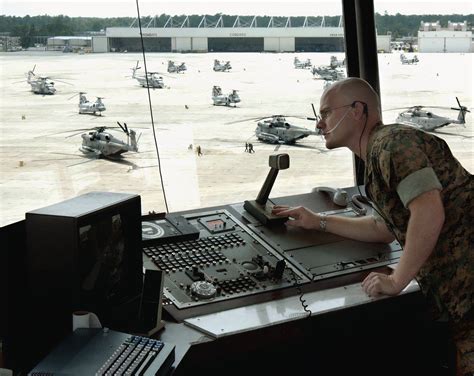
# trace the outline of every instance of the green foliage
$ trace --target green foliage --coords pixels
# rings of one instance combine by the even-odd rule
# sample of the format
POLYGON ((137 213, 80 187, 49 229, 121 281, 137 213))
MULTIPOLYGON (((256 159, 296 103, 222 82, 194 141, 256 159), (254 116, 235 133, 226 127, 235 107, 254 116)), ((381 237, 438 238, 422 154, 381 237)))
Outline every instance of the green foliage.
MULTIPOLYGON (((47 16, 49 15, 20 17, 0 15, 0 32, 10 32, 12 36, 21 36, 22 47, 28 47, 33 45, 36 37, 83 35, 87 32, 96 32, 104 30, 108 27, 128 27, 134 22, 134 17, 105 18, 89 17, 47 16)), ((393 15, 375 13, 377 33, 383 35, 388 32, 392 32, 392 38, 397 38, 405 36, 416 36, 421 22, 434 22, 439 21, 444 28, 449 22, 462 22, 467 20, 469 26, 474 23, 474 15, 403 15, 399 14, 393 15)), ((225 15, 219 14, 206 16, 209 22, 217 22, 219 16, 223 16, 224 27, 229 27, 233 25, 236 16, 225 15)), ((169 15, 161 14, 155 18, 151 26, 163 27, 169 19, 169 15)), ((339 16, 325 16, 325 26, 339 26, 339 16)), ((189 15, 189 27, 197 27, 202 19, 202 15, 189 15)), ((257 16, 257 27, 267 27, 270 16, 257 16)), ((304 17, 291 17, 291 23, 293 27, 301 27, 304 22, 304 17)), ((172 26, 179 27, 187 16, 182 15, 173 18, 172 26)), ((145 16, 141 21, 143 28, 152 20, 152 16, 145 16)), ((275 21, 282 22, 285 18, 276 16, 275 21)), ((250 21, 252 17, 246 17, 242 20, 250 21)))
POLYGON ((421 22, 434 22, 439 21, 442 27, 448 27, 448 21, 455 22, 462 22, 467 21, 469 28, 474 24, 474 14, 464 15, 453 14, 451 15, 402 15, 398 13, 395 15, 390 15, 386 14, 382 15, 376 12, 375 17, 377 32, 380 35, 384 35, 391 31, 393 39, 408 36, 417 36, 417 33, 420 27, 421 22))

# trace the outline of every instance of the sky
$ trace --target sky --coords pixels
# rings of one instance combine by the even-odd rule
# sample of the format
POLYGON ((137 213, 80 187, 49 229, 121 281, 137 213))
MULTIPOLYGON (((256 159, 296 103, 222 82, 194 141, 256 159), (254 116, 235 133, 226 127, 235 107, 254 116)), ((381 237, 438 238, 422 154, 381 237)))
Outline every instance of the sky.
MULTIPOLYGON (((200 1, 189 1, 177 0, 171 1, 149 0, 139 0, 140 12, 141 16, 150 15, 158 15, 163 13, 171 15, 194 14, 200 15, 221 13, 233 15, 260 15, 283 16, 318 16, 323 15, 332 16, 341 14, 341 0, 285 1, 262 0, 258 1, 247 0, 233 1, 224 0, 200 1)), ((0 0, 0 14, 13 16, 38 15, 57 15, 61 14, 73 17, 132 17, 136 15, 136 0, 0 0)), ((374 0, 375 11, 382 14, 386 12, 390 14, 467 14, 474 14, 474 1, 427 0, 405 1, 380 1, 374 0)))

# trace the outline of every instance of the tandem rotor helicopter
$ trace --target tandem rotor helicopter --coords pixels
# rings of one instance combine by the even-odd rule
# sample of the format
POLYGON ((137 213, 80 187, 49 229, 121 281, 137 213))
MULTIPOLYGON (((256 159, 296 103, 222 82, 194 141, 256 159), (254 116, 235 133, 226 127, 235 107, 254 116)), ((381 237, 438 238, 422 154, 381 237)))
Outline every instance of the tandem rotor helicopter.
MULTIPOLYGON (((121 157, 125 152, 138 152, 138 143, 140 136, 137 138, 134 130, 128 128, 126 123, 121 124, 121 123, 117 121, 118 127, 104 127, 106 126, 97 127, 90 131, 81 135, 82 141, 82 146, 78 149, 88 157, 99 158, 105 158, 116 159, 121 157), (105 129, 120 128, 127 136, 127 141, 125 142, 115 136, 105 129)), ((91 128, 86 128, 84 129, 79 129, 79 131, 89 130, 91 128)), ((75 136, 79 133, 72 134, 74 135, 67 136, 67 138, 75 136)))
POLYGON ((419 62, 417 55, 413 55, 415 56, 412 58, 407 58, 403 53, 401 54, 400 55, 400 60, 403 65, 408 64, 408 65, 413 64, 415 64, 419 62))
POLYGON ((334 56, 334 55, 330 57, 330 67, 334 69, 334 68, 343 67, 344 67, 346 63, 346 59, 340 60, 338 60, 336 56, 334 56))
POLYGON ((240 102, 241 100, 237 92, 238 91, 234 89, 231 93, 227 95, 223 94, 222 90, 220 86, 213 86, 212 93, 213 106, 229 106, 233 103, 236 108, 236 104, 240 102))
POLYGON ((141 67, 139 67, 139 61, 137 61, 137 63, 135 67, 131 68, 133 72, 132 78, 136 79, 142 87, 146 88, 147 87, 155 89, 155 88, 159 88, 160 89, 165 87, 163 79, 159 72, 152 72, 148 71, 146 75, 138 75, 136 74, 137 70, 141 69, 141 67))
POLYGON ((306 59, 306 61, 300 61, 298 57, 295 57, 294 60, 294 68, 297 69, 307 69, 311 68, 312 64, 310 59, 306 59))
POLYGON ((428 132, 436 130, 438 128, 446 126, 452 123, 455 124, 465 124, 465 113, 470 112, 465 106, 461 106, 459 99, 455 97, 459 107, 424 106, 420 105, 410 107, 394 108, 389 110, 395 110, 406 109, 398 115, 396 122, 404 124, 418 128, 428 132), (430 111, 424 110, 424 108, 443 109, 457 110, 459 113, 457 119, 450 118, 437 115, 430 111))
MULTIPOLYGON (((299 116, 281 115, 274 115, 267 117, 253 118, 227 123, 228 124, 232 124, 252 120, 257 120, 258 122, 255 131, 255 135, 257 139, 263 142, 273 144, 284 144, 293 145, 297 141, 312 135, 320 135, 319 131, 313 131, 307 128, 293 125, 287 122, 286 117, 290 117, 303 118, 299 116)), ((302 119, 315 120, 311 118, 304 118, 302 119)))
MULTIPOLYGON (((31 91, 36 94, 47 95, 54 95, 57 91, 54 85, 54 82, 50 80, 50 77, 46 76, 37 76, 34 72, 36 66, 35 64, 32 70, 28 71, 27 76, 27 82, 31 87, 31 91)), ((72 84, 63 81, 57 80, 57 81, 70 85, 72 84)))
POLYGON ((213 70, 216 72, 225 72, 230 71, 231 68, 232 70, 232 67, 230 63, 230 61, 224 62, 225 61, 221 62, 219 60, 215 59, 214 62, 213 70))
POLYGON ((316 79, 316 75, 317 76, 322 79, 328 81, 337 81, 346 77, 346 73, 345 73, 344 69, 338 67, 326 66, 320 66, 318 67, 314 66, 311 68, 311 72, 316 79))
POLYGON ((179 73, 183 72, 187 70, 187 68, 184 62, 183 62, 180 64, 175 64, 173 61, 169 60, 168 63, 168 67, 167 69, 168 73, 179 73))
POLYGON ((92 102, 89 101, 85 95, 87 93, 83 92, 78 92, 80 93, 76 94, 69 98, 69 100, 73 98, 78 95, 79 95, 79 105, 78 103, 79 110, 79 114, 89 114, 96 115, 98 112, 101 117, 103 111, 107 109, 102 101, 103 97, 97 97, 96 101, 92 102))

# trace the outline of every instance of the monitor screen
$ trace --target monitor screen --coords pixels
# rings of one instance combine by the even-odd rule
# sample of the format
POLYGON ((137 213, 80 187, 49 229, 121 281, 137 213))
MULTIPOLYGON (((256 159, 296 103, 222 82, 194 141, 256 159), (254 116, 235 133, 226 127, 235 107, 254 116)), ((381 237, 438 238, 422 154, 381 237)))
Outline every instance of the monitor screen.
POLYGON ((130 246, 127 242, 125 237, 122 218, 120 214, 115 214, 109 217, 105 217, 92 224, 88 224, 79 228, 79 259, 80 289, 84 295, 99 296, 109 302, 120 300, 127 282, 128 269, 126 260, 127 256, 127 252, 126 247, 130 246))

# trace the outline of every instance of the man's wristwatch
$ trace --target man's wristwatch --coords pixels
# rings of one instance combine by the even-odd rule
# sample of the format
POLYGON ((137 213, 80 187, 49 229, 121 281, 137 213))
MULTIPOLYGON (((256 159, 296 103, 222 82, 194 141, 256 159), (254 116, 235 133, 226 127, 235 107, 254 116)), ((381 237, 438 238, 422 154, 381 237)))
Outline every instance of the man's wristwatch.
POLYGON ((326 232, 327 222, 326 217, 327 219, 327 214, 325 213, 319 213, 319 227, 320 231, 326 232))

